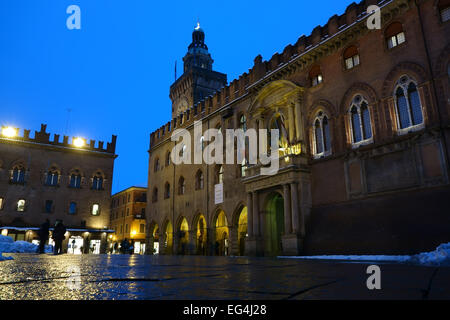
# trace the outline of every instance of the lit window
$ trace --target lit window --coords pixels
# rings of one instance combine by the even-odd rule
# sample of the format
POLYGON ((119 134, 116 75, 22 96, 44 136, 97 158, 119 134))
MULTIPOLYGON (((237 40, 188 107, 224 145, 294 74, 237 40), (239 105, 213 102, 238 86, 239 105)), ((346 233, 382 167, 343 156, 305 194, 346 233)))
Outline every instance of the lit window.
POLYGON ((17 203, 16 210, 19 212, 24 212, 25 210, 26 201, 24 199, 20 199, 17 203))
POLYGON ((73 215, 76 214, 77 209, 77 205, 76 202, 72 202, 74 201, 70 202, 69 207, 69 214, 73 215))
POLYGON ((362 144, 368 143, 372 141, 372 132, 370 114, 367 101, 361 96, 357 95, 353 100, 350 107, 350 126, 352 135, 352 144, 355 146, 362 144))
POLYGON ((91 214, 95 216, 99 215, 99 213, 100 209, 99 204, 93 204, 92 209, 92 210, 91 214))
POLYGON ((0 198, 0 210, 4 209, 3 208, 4 199, 2 198, 0 198))
POLYGON ((313 153, 315 158, 317 158, 331 154, 331 138, 328 117, 321 110, 317 115, 314 122, 313 129, 313 153))
POLYGON ((398 127, 401 133, 403 131, 407 132, 411 129, 420 129, 423 125, 423 118, 422 107, 416 83, 406 75, 398 81, 395 93, 396 111, 398 127))
POLYGON ((311 83, 312 86, 316 86, 321 83, 323 82, 323 78, 321 70, 319 66, 317 65, 313 67, 312 67, 309 73, 309 76, 311 83))
POLYGON ((344 57, 345 65, 346 69, 351 69, 356 66, 359 65, 360 59, 359 61, 359 56, 357 48, 354 46, 350 46, 352 47, 347 48, 344 53, 344 57))
POLYGON ((402 24, 398 22, 394 22, 386 29, 385 34, 387 42, 388 48, 390 49, 395 47, 405 42, 406 41, 405 34, 404 35, 402 24))

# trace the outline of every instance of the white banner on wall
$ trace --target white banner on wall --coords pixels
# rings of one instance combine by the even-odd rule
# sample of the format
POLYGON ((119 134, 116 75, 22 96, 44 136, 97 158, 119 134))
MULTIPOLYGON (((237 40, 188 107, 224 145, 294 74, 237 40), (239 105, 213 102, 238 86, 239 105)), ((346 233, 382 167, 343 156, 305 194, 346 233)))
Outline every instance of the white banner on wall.
POLYGON ((218 204, 223 203, 223 184, 221 183, 219 184, 215 184, 215 204, 218 204))

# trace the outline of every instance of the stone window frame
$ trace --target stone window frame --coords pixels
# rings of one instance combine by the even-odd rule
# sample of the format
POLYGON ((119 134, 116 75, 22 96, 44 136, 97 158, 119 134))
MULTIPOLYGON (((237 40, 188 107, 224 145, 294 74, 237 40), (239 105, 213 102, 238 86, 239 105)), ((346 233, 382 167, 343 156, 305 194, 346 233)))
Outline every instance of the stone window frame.
POLYGON ((200 169, 196 172, 195 179, 195 190, 203 190, 204 188, 204 175, 201 169, 200 169))
POLYGON ((106 181, 104 173, 100 170, 97 170, 93 175, 91 179, 91 190, 99 190, 97 191, 106 190, 104 189, 105 185, 105 181, 106 181), (96 179, 97 179, 97 182, 99 179, 101 184, 99 189, 98 181, 96 187, 94 187, 96 179))
POLYGON ((332 146, 331 123, 331 118, 327 112, 323 109, 319 109, 316 113, 316 115, 313 120, 312 125, 312 151, 314 159, 331 156, 332 152, 332 146), (317 146, 316 131, 315 129, 317 120, 320 124, 320 128, 322 135, 322 141, 323 151, 319 153, 317 151, 317 146), (328 128, 330 139, 329 146, 330 144, 329 150, 325 150, 325 145, 323 121, 326 117, 328 124, 328 128))
POLYGON ((384 31, 384 36, 386 43, 386 47, 388 50, 392 50, 401 46, 407 43, 407 39, 405 31, 403 27, 403 23, 399 21, 394 21, 388 25, 384 31), (395 43, 392 42, 393 39, 395 39, 395 43), (401 44, 398 40, 402 40, 401 44))
POLYGON ((61 178, 61 171, 58 167, 54 165, 44 173, 44 185, 47 186, 51 187, 55 187, 59 186, 61 178), (54 176, 56 175, 56 183, 53 183, 49 184, 48 181, 49 174, 53 174, 51 175, 54 176))
POLYGON ((184 195, 186 191, 186 181, 184 177, 183 176, 180 176, 179 180, 178 178, 178 195, 184 195))
POLYGON ((373 133, 372 112, 369 104, 367 99, 363 95, 358 93, 359 94, 355 94, 351 101, 350 105, 348 109, 348 120, 350 139, 353 148, 357 148, 361 146, 373 143, 373 133), (371 136, 368 138, 364 138, 365 133, 364 128, 363 117, 361 111, 362 105, 364 102, 369 113, 369 119, 371 136), (356 108, 359 120, 360 129, 361 136, 361 140, 355 143, 354 136, 353 114, 352 109, 356 108), (356 101, 359 97, 361 101, 356 101))
POLYGON ((422 100, 420 96, 418 83, 415 79, 406 74, 400 76, 396 83, 394 87, 393 97, 394 101, 394 110, 396 121, 395 123, 396 127, 396 131, 399 135, 403 135, 412 132, 422 130, 425 126, 425 115, 422 100), (415 85, 420 105, 420 109, 422 117, 422 122, 413 126, 412 115, 412 108, 410 104, 410 100, 408 92, 408 88, 411 83, 415 85), (401 89, 405 95, 408 111, 409 120, 410 126, 403 128, 400 127, 400 120, 398 104, 397 99, 397 93, 398 89, 401 89))

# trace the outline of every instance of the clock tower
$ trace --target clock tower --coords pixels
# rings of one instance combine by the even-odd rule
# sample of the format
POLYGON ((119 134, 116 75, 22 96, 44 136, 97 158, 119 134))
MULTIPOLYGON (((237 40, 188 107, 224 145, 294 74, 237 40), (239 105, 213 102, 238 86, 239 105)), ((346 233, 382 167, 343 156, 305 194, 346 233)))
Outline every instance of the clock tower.
POLYGON ((208 48, 204 41, 205 39, 205 34, 198 23, 192 34, 192 42, 189 46, 186 54, 183 59, 184 64, 183 75, 174 82, 170 88, 170 98, 172 102, 172 119, 178 115, 224 86, 227 82, 227 78, 226 74, 218 72, 212 70, 213 60, 208 52, 208 48))

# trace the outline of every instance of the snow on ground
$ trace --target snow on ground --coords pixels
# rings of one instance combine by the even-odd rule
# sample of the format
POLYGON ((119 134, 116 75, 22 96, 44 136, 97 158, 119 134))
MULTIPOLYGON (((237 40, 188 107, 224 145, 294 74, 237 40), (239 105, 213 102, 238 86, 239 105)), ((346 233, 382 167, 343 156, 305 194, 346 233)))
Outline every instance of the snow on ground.
POLYGON ((325 260, 355 261, 369 261, 392 262, 397 262, 418 264, 428 266, 450 266, 450 242, 448 243, 439 245, 435 251, 416 254, 411 256, 409 255, 329 255, 307 256, 279 256, 279 258, 308 259, 325 260))
MULTIPOLYGON (((38 245, 29 242, 23 241, 14 241, 11 237, 0 235, 0 260, 13 259, 10 257, 6 257, 2 256, 2 253, 36 253, 38 249, 38 245)), ((45 252, 50 253, 53 251, 53 247, 46 244, 45 248, 45 252)))

